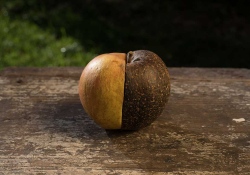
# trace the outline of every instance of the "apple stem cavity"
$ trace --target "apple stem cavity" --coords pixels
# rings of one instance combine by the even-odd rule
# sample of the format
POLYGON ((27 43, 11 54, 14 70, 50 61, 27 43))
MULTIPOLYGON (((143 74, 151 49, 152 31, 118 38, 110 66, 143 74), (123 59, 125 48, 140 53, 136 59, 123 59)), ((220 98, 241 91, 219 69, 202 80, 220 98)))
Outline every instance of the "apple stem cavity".
POLYGON ((133 52, 131 51, 129 51, 127 55, 127 63, 131 63, 133 55, 133 52))

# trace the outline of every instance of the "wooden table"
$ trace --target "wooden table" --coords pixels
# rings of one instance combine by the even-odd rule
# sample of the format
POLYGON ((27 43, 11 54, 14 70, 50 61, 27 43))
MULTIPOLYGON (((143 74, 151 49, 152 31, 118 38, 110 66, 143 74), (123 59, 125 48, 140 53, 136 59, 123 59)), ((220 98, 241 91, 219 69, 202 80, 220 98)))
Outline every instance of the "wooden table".
POLYGON ((83 68, 7 68, 0 71, 0 174, 118 174, 166 174, 192 174, 211 175, 250 174, 250 70, 244 69, 212 69, 190 68, 169 68, 171 79, 171 96, 168 104, 162 115, 152 125, 139 131, 106 131, 95 124, 85 112, 79 100, 78 93, 78 81, 83 68))

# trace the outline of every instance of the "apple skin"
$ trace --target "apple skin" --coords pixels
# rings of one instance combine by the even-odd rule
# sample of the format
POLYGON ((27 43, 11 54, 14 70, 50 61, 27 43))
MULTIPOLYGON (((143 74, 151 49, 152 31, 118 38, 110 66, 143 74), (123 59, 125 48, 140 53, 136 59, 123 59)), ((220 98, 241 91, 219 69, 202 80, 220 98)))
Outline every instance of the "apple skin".
POLYGON ((106 129, 121 129, 122 121, 122 109, 124 94, 125 70, 126 58, 126 54, 122 53, 112 53, 108 54, 103 54, 96 57, 88 63, 88 64, 84 69, 81 76, 79 84, 79 94, 81 102, 85 110, 93 119, 97 124, 106 129))

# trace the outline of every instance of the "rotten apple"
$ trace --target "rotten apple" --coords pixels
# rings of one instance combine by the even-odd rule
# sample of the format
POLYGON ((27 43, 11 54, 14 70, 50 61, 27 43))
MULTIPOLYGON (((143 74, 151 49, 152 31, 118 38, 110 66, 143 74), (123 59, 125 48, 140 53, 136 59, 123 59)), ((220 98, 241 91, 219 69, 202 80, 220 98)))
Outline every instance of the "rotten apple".
POLYGON ((85 110, 93 119, 96 123, 106 129, 113 129, 136 130, 148 126, 161 114, 167 103, 170 93, 170 80, 168 71, 166 66, 160 57, 151 51, 143 50, 139 50, 137 51, 131 51, 127 54, 121 53, 112 53, 99 55, 88 63, 82 73, 79 84, 79 94, 81 102, 85 110))

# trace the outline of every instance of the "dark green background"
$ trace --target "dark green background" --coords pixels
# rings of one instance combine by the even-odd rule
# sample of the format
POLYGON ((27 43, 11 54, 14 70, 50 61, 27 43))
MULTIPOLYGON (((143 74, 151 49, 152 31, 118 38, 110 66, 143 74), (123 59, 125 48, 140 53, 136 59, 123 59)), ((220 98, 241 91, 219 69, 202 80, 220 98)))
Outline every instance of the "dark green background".
POLYGON ((157 53, 165 62, 167 66, 215 67, 227 67, 250 68, 250 14, 249 9, 250 5, 250 1, 200 1, 196 0, 192 1, 178 0, 140 0, 136 1, 114 0, 102 0, 96 1, 92 0, 62 0, 58 1, 48 0, 1 0, 0 5, 0 68, 8 66, 83 66, 95 56, 102 53, 117 52, 127 52, 131 50, 147 49, 157 53))

